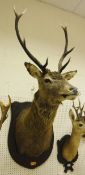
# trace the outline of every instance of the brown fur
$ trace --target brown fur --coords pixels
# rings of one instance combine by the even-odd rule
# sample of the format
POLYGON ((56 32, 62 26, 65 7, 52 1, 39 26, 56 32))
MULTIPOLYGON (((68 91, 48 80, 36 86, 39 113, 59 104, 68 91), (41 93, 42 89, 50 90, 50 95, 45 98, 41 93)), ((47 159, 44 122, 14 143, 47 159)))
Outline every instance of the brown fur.
POLYGON ((28 63, 26 66, 27 69, 34 78, 35 76, 38 80, 39 85, 39 89, 35 95, 30 109, 24 109, 20 114, 16 122, 16 142, 19 150, 22 154, 24 153, 30 156, 38 156, 48 149, 49 148, 52 137, 52 131, 53 123, 59 104, 63 101, 67 99, 73 99, 78 95, 78 91, 76 94, 73 93, 74 87, 68 83, 63 74, 61 75, 60 73, 48 71, 44 76, 34 65, 28 63), (65 97, 62 95, 66 95, 65 97))
POLYGON ((29 63, 25 63, 25 66, 29 73, 38 80, 39 88, 38 92, 36 93, 30 109, 24 109, 20 114, 16 122, 16 134, 15 132, 17 146, 20 152, 20 153, 24 153, 31 156, 38 156, 48 149, 49 148, 52 137, 52 131, 53 123, 59 104, 63 101, 67 99, 70 100, 74 99, 78 94, 78 93, 77 89, 70 84, 69 84, 67 80, 69 80, 75 75, 77 71, 73 71, 62 74, 61 73, 69 63, 70 59, 63 65, 62 64, 63 61, 66 56, 73 51, 74 47, 69 50, 68 49, 68 36, 67 29, 66 27, 62 27, 65 37, 65 44, 64 51, 59 61, 58 66, 58 72, 53 72, 49 70, 46 68, 48 64, 48 58, 46 61, 44 65, 42 65, 38 59, 32 55, 30 51, 27 48, 25 38, 23 41, 21 38, 18 26, 19 21, 23 15, 24 13, 19 14, 18 15, 14 7, 15 19, 15 29, 18 40, 25 52, 28 56, 38 67, 38 68, 35 66, 29 63))

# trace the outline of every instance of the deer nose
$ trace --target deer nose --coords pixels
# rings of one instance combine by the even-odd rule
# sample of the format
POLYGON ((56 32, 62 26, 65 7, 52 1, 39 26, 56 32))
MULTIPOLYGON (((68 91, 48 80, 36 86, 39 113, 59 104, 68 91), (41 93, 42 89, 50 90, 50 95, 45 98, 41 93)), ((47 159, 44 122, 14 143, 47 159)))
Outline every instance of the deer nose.
POLYGON ((78 94, 78 89, 73 87, 69 89, 71 90, 69 91, 72 91, 74 95, 78 94))
POLYGON ((73 91, 75 95, 79 93, 78 92, 77 88, 73 88, 75 89, 73 91))

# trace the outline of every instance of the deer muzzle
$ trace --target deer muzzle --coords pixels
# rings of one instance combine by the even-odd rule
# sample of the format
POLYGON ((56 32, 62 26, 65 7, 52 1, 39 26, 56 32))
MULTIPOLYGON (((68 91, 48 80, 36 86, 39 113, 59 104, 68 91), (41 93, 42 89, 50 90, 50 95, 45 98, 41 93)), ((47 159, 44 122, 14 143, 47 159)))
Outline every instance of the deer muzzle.
POLYGON ((79 93, 77 88, 73 88, 72 93, 73 91, 73 95, 78 95, 79 93))
POLYGON ((74 91, 74 95, 79 95, 78 89, 74 89, 73 93, 74 91))

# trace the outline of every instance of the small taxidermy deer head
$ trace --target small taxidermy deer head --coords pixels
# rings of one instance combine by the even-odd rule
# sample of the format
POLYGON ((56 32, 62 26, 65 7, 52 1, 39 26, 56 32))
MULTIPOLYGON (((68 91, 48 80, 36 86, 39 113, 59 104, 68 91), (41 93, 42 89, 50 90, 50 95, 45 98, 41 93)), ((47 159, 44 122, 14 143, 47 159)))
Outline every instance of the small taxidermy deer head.
POLYGON ((10 96, 8 96, 9 100, 9 101, 8 105, 4 105, 4 104, 1 100, 0 103, 1 111, 0 124, 0 130, 2 126, 2 125, 7 118, 7 113, 11 105, 11 100, 10 96))
POLYGON ((45 99, 48 99, 52 103, 54 104, 59 101, 60 103, 64 100, 68 99, 72 100, 75 99, 76 96, 79 95, 77 88, 68 83, 68 79, 69 80, 77 73, 76 69, 75 71, 65 72, 67 73, 62 73, 62 72, 69 63, 70 62, 70 58, 66 63, 67 64, 62 65, 62 63, 64 59, 68 54, 72 52, 74 48, 70 48, 72 49, 68 50, 68 38, 67 29, 66 27, 62 27, 63 31, 64 31, 65 39, 65 46, 64 51, 59 61, 58 66, 58 71, 56 71, 52 72, 51 70, 47 69, 48 62, 48 58, 46 61, 44 65, 43 65, 39 62, 37 58, 35 58, 27 48, 26 45, 26 41, 21 39, 18 27, 18 23, 21 17, 23 16, 24 12, 18 15, 14 8, 15 16, 15 29, 17 37, 22 47, 28 56, 37 66, 37 67, 34 65, 30 63, 25 62, 25 64, 24 64, 27 70, 33 77, 37 78, 39 86, 39 92, 41 96, 45 99), (49 98, 50 95, 50 100, 49 98))
POLYGON ((66 135, 59 141, 58 142, 58 151, 59 149, 58 156, 58 160, 62 163, 65 168, 65 170, 63 171, 67 172, 69 170, 73 171, 73 166, 75 161, 77 160, 78 156, 78 150, 81 138, 85 133, 85 117, 84 104, 82 107, 80 102, 79 100, 79 106, 77 107, 76 108, 73 101, 73 109, 70 109, 69 114, 70 120, 71 118, 72 126, 72 131, 70 135, 66 135), (62 157, 60 161, 60 156, 62 157), (73 111, 74 108, 74 113, 73 111), (60 154, 62 155, 59 155, 60 154))
POLYGON ((79 106, 75 107, 74 103, 73 101, 73 105, 74 113, 72 109, 70 109, 69 114, 70 118, 72 122, 73 128, 76 132, 77 134, 78 132, 81 136, 85 134, 85 117, 84 104, 82 107, 79 99, 79 106))

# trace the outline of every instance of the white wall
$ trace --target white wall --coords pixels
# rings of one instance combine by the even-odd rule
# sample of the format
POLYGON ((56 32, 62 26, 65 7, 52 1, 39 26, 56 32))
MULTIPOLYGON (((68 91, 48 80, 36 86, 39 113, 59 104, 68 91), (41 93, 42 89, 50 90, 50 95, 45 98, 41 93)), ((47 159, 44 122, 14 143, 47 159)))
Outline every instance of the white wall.
POLYGON ((51 5, 46 5, 35 0, 8 0, 6 1, 4 0, 0 2, 0 81, 1 79, 0 88, 0 94, 5 95, 9 94, 12 96, 27 97, 28 93, 33 95, 31 88, 34 87, 36 88, 36 81, 29 75, 24 66, 24 62, 27 61, 29 62, 30 60, 24 52, 19 43, 16 37, 14 26, 14 21, 15 19, 13 11, 13 5, 15 5, 17 12, 22 12, 27 7, 27 12, 22 18, 20 24, 20 32, 22 36, 26 38, 27 43, 28 47, 33 54, 43 63, 45 63, 46 58, 49 57, 49 63, 48 67, 53 70, 57 70, 58 61, 63 51, 64 45, 64 35, 61 26, 68 26, 69 42, 69 48, 76 46, 75 50, 71 53, 72 59, 67 69, 65 70, 70 70, 77 69, 78 73, 72 81, 74 84, 80 88, 84 88, 85 67, 85 19, 75 15, 58 9, 50 6, 51 5))

